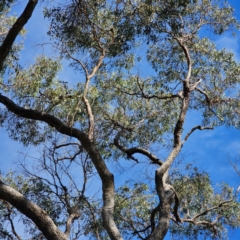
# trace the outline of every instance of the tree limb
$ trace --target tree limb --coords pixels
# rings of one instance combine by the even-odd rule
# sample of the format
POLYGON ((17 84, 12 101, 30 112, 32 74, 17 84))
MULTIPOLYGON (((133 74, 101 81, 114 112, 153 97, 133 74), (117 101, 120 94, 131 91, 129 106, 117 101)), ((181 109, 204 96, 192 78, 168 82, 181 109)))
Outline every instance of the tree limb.
POLYGON ((196 90, 205 96, 207 103, 209 106, 211 103, 210 98, 209 98, 207 93, 197 87, 195 87, 196 90))
POLYGON ((13 221, 11 217, 11 210, 12 209, 8 208, 8 212, 7 217, 10 223, 12 231, 15 236, 18 240, 21 240, 20 236, 18 235, 15 229, 13 221))
POLYGON ((70 215, 66 223, 66 228, 64 233, 65 233, 67 237, 69 237, 71 228, 71 224, 72 224, 74 220, 78 219, 80 217, 80 213, 76 212, 71 214, 70 215))
POLYGON ((9 186, 5 185, 0 179, 0 198, 10 203, 11 204, 26 216, 34 222, 39 229, 48 240, 68 240, 67 236, 58 229, 52 220, 45 211, 35 204, 26 198, 20 193, 14 189, 9 186))
POLYGON ((176 204, 176 200, 174 194, 168 194, 173 191, 168 184, 165 183, 165 178, 169 168, 176 157, 179 153, 182 145, 181 141, 181 137, 188 107, 190 98, 190 92, 189 82, 191 75, 192 64, 191 59, 188 48, 184 44, 182 39, 174 38, 177 40, 183 51, 187 60, 188 70, 185 80, 183 82, 182 92, 182 96, 181 111, 175 126, 173 135, 174 139, 173 144, 173 148, 166 160, 155 172, 155 179, 156 189, 160 200, 159 215, 159 220, 158 224, 155 228, 151 235, 147 238, 148 240, 163 239, 166 234, 169 227, 169 223, 172 200, 173 202, 175 199, 175 206, 178 207, 178 204, 176 204))
POLYGON ((155 223, 154 219, 156 214, 159 210, 160 204, 158 204, 158 206, 153 209, 151 213, 150 219, 151 225, 150 224, 151 228, 151 232, 153 232, 155 228, 155 223))
POLYGON ((205 215, 209 212, 221 207, 225 204, 226 204, 233 201, 233 199, 229 199, 231 200, 227 200, 218 204, 218 205, 207 209, 204 211, 200 213, 195 215, 192 219, 193 221, 197 218, 201 216, 205 215))
POLYGON ((175 202, 174 206, 173 213, 175 217, 175 219, 177 223, 179 222, 181 223, 182 221, 178 213, 178 208, 180 204, 179 198, 177 193, 175 189, 172 187, 173 190, 175 195, 175 202))
POLYGON ((190 86, 190 91, 192 91, 196 89, 198 84, 200 84, 202 80, 203 79, 199 79, 199 80, 190 86))
POLYGON ((108 233, 112 240, 123 240, 120 233, 116 226, 113 215, 114 209, 114 179, 113 174, 109 171, 98 150, 93 141, 89 139, 87 134, 80 130, 76 128, 70 127, 66 125, 61 121, 53 115, 42 112, 35 110, 30 109, 26 109, 17 105, 11 100, 5 96, 0 94, 0 103, 6 106, 8 110, 21 117, 29 119, 41 121, 46 123, 55 129, 59 132, 65 135, 76 138, 81 142, 82 146, 88 153, 100 177, 102 182, 103 202, 102 214, 103 218, 103 223, 108 233))
POLYGON ((24 26, 28 21, 30 19, 34 9, 35 9, 35 7, 38 2, 38 0, 29 0, 29 1, 26 7, 21 15, 14 24, 9 31, 5 39, 0 47, 0 71, 2 70, 3 64, 10 51, 15 40, 18 35, 24 26))
MULTIPOLYGON (((201 220, 197 221, 197 217, 198 218, 207 214, 207 213, 212 211, 223 206, 225 204, 229 203, 233 201, 233 199, 228 200, 224 201, 213 207, 209 208, 202 212, 198 214, 197 214, 191 218, 189 215, 189 218, 183 218, 182 217, 181 222, 187 222, 196 225, 204 225, 210 228, 211 228, 215 235, 217 234, 217 230, 215 224, 217 223, 218 219, 222 217, 222 215, 217 216, 215 220, 211 222, 205 220, 201 220)), ((177 221, 172 216, 171 219, 172 220, 177 224, 177 221)))
POLYGON ((122 146, 119 142, 120 137, 122 133, 122 131, 121 131, 115 136, 114 141, 114 145, 123 152, 126 153, 129 158, 137 162, 139 161, 131 155, 134 155, 135 153, 139 153, 149 158, 152 162, 153 163, 158 165, 161 166, 163 162, 160 160, 155 156, 151 153, 145 149, 137 147, 130 148, 128 149, 122 146))
POLYGON ((183 142, 182 143, 183 146, 184 142, 186 142, 189 137, 194 131, 198 129, 199 130, 212 130, 215 128, 211 127, 207 127, 209 126, 204 127, 199 125, 194 127, 193 127, 187 134, 185 137, 183 142))

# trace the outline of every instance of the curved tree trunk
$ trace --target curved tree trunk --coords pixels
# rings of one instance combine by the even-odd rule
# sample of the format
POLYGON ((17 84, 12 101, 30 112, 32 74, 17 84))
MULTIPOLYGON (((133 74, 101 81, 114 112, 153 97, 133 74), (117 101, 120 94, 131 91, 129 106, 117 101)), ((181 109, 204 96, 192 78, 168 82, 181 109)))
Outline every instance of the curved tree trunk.
POLYGON ((61 133, 77 139, 81 142, 82 146, 88 153, 100 177, 102 182, 103 202, 103 207, 102 211, 103 221, 104 226, 112 240, 121 240, 123 239, 116 225, 113 217, 114 207, 114 193, 115 189, 114 184, 114 177, 108 169, 97 148, 93 142, 88 138, 87 134, 76 128, 69 127, 67 126, 57 118, 49 114, 43 113, 36 110, 26 109, 17 105, 11 100, 5 96, 0 94, 0 103, 6 106, 8 110, 21 117, 29 119, 38 120, 46 123, 50 126, 56 129, 59 133, 61 133))
POLYGON ((9 186, 5 184, 0 180, 0 199, 2 199, 8 202, 30 219, 34 222, 39 229, 48 240, 68 240, 67 236, 57 228, 57 227, 52 220, 45 211, 35 204, 26 198, 20 193, 14 189, 9 186))

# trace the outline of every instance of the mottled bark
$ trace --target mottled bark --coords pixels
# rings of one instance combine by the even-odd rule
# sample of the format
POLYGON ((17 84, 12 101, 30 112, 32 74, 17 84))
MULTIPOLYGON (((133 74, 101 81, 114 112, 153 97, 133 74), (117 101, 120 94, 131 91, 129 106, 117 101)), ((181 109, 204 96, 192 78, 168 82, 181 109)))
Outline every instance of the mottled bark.
MULTIPOLYGON (((35 204, 27 199, 22 194, 10 187, 6 185, 0 180, 0 199, 7 201, 26 216, 33 221, 46 238, 50 240, 68 240, 67 236, 58 229, 52 220, 47 214, 47 213, 35 204)), ((18 35, 30 18, 39 0, 29 0, 29 1, 20 17, 16 21, 7 34, 5 39, 0 47, 0 70, 2 70, 3 64, 10 51, 15 40, 18 35)))
POLYGON ((8 110, 12 112, 21 117, 41 121, 46 123, 50 126, 54 128, 60 133, 73 137, 77 139, 81 142, 82 147, 87 151, 102 181, 103 203, 103 207, 102 211, 103 221, 104 226, 112 240, 121 240, 122 238, 115 224, 113 216, 114 208, 114 177, 108 169, 93 141, 90 140, 87 134, 78 129, 67 126, 57 118, 49 114, 43 113, 36 110, 26 109, 17 105, 11 100, 5 96, 0 94, 0 103, 6 106, 8 110))
POLYGON ((30 219, 31 219, 43 234, 48 240, 66 240, 68 239, 66 235, 58 229, 52 220, 45 211, 32 202, 30 201, 17 191, 9 186, 5 185, 1 180, 0 182, 0 199, 2 199, 8 202, 30 219))
MULTIPOLYGON (((173 144, 173 148, 166 160, 155 172, 155 180, 156 188, 160 203, 159 208, 159 220, 157 226, 153 230, 152 234, 146 239, 151 240, 162 240, 166 235, 169 227, 171 210, 171 206, 176 198, 177 200, 175 191, 172 186, 166 183, 166 180, 169 168, 181 150, 182 144, 181 135, 182 137, 183 126, 185 121, 186 115, 188 109, 190 94, 192 90, 189 83, 191 75, 192 66, 191 59, 187 46, 184 43, 183 39, 176 38, 176 39, 183 51, 185 55, 187 62, 188 69, 185 80, 183 81, 181 98, 182 100, 181 107, 181 111, 175 126, 173 136, 174 134, 173 144)), ((176 216, 176 221, 181 221, 177 214, 177 209, 174 209, 176 216)))

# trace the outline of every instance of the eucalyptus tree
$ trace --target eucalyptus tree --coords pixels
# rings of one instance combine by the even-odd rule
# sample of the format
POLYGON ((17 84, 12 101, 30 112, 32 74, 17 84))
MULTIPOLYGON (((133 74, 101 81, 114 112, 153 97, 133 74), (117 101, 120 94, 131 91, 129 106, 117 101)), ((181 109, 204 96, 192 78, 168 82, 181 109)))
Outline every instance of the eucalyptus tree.
MULTIPOLYGON (((59 57, 70 60, 70 65, 79 75, 70 82, 58 80, 57 75, 60 69, 60 62, 45 56, 38 57, 35 63, 27 69, 13 68, 7 79, 2 81, 0 101, 5 107, 1 112, 1 120, 13 139, 21 141, 25 145, 31 144, 38 145, 52 140, 56 132, 63 137, 53 145, 54 154, 63 156, 53 160, 55 167, 63 161, 73 161, 84 156, 90 169, 95 168, 102 186, 102 207, 82 196, 85 201, 68 203, 66 196, 64 206, 69 214, 64 233, 59 230, 56 220, 32 202, 11 187, 1 183, 0 198, 11 204, 33 221, 38 228, 47 239, 67 239, 74 220, 82 217, 79 205, 86 206, 91 213, 96 208, 101 209, 101 214, 95 211, 97 218, 86 233, 97 239, 131 239, 134 235, 141 239, 162 239, 166 236, 171 220, 177 225, 170 230, 173 234, 178 231, 185 235, 203 230, 212 232, 215 237, 227 226, 239 227, 239 205, 236 201, 236 195, 227 187, 223 188, 220 194, 214 194, 207 174, 194 173, 190 176, 173 177, 169 171, 191 134, 197 130, 208 130, 220 125, 239 127, 239 92, 237 87, 239 83, 240 65, 235 62, 233 54, 223 50, 217 50, 213 42, 202 36, 202 30, 210 29, 215 35, 238 29, 239 24, 233 15, 233 10, 227 2, 219 0, 169 1, 95 1, 73 0, 45 10, 45 15, 50 21, 49 35, 52 41, 52 45, 59 53, 59 57), (143 176, 135 180, 136 184, 131 188, 124 186, 115 194, 114 175, 110 167, 114 161, 121 162, 125 160, 132 161, 138 171, 147 162, 156 168, 150 173, 155 180, 155 185, 158 201, 152 195, 146 196, 146 180, 143 176), (187 113, 197 111, 202 118, 197 126, 193 126, 187 134, 183 137, 183 129, 187 113), (166 159, 161 159, 159 153, 151 150, 153 146, 168 152, 166 159), (67 149, 68 157, 62 154, 62 147, 67 149), (187 187, 194 189, 190 194, 187 187), (195 198, 191 193, 197 193, 195 198), (144 206, 139 209, 138 204, 144 206), (128 217, 129 212, 134 215, 128 217)), ((10 29, 1 42, 0 53, 0 66, 3 73, 7 67, 6 62, 16 38, 31 15, 37 1, 30 0, 25 10, 10 29)), ((50 191, 54 192, 56 199, 63 199, 57 192, 57 185, 50 185, 50 191)), ((59 177, 57 177, 62 192, 68 196, 66 188, 59 177)), ((49 184, 48 179, 31 174, 37 179, 49 184)), ((77 190, 78 194, 86 192, 77 190)), ((56 171, 52 176, 60 174, 56 171)))

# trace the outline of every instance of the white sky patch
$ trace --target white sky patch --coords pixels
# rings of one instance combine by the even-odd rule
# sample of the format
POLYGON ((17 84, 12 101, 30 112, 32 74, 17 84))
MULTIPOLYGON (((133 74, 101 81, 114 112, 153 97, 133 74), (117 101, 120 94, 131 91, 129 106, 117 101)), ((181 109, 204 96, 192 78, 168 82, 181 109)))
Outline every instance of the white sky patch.
POLYGON ((239 47, 240 49, 239 43, 239 39, 238 37, 230 36, 223 36, 216 40, 215 42, 218 49, 224 49, 224 48, 229 51, 233 53, 237 62, 240 62, 240 56, 239 51, 240 53, 239 47))

